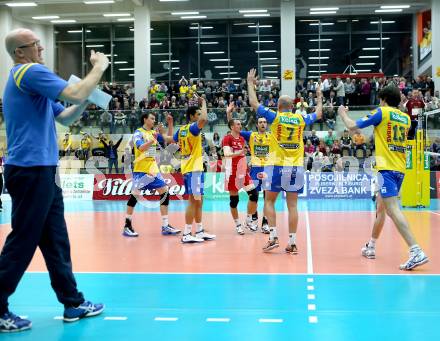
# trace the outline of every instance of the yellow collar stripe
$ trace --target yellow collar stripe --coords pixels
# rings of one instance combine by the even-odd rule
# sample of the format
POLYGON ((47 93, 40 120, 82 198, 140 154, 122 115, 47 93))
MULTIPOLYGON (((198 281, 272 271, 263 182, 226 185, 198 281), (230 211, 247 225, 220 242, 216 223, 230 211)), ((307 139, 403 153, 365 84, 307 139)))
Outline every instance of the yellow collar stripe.
POLYGON ((21 81, 23 77, 26 72, 31 66, 35 64, 36 63, 29 63, 31 64, 26 64, 19 69, 14 75, 14 79, 17 86, 17 87, 21 89, 20 86, 21 81))

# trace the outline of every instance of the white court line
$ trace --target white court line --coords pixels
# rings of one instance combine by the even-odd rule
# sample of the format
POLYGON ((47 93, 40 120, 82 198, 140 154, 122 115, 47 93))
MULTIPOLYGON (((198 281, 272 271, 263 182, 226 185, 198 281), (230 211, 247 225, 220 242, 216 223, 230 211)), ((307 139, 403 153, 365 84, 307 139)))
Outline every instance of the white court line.
POLYGON ((309 213, 307 208, 306 210, 306 214, 305 215, 306 221, 306 225, 307 245, 307 273, 309 274, 313 274, 313 263, 312 248, 311 235, 309 217, 309 213))
POLYGON ((308 300, 315 300, 316 296, 313 294, 308 294, 307 296, 308 300))
POLYGON ((128 317, 119 317, 115 316, 113 317, 105 317, 104 320, 111 320, 120 321, 124 321, 128 319, 128 317))
POLYGON ((22 319, 28 319, 28 316, 26 315, 20 315, 19 317, 22 319))
POLYGON ((308 286, 307 287, 308 292, 309 291, 313 291, 314 290, 314 286, 310 286, 312 285, 308 286))
POLYGON ((178 320, 178 318, 176 317, 155 317, 154 320, 157 321, 174 322, 178 320))
POLYGON ((57 320, 63 320, 63 316, 56 316, 52 319, 57 320))
POLYGON ((261 318, 257 321, 260 323, 283 323, 283 319, 269 319, 261 318))
POLYGON ((315 311, 316 309, 316 305, 314 304, 308 304, 308 310, 311 311, 315 311))
POLYGON ((314 279, 312 278, 307 278, 307 282, 309 283, 313 283, 314 281, 314 279))
POLYGON ((208 318, 207 317, 206 322, 230 322, 230 318, 208 318))
POLYGON ((440 213, 434 212, 435 211, 430 211, 428 212, 432 213, 436 215, 439 215, 440 217, 440 213))
POLYGON ((318 317, 316 316, 309 316, 309 323, 317 323, 318 321, 318 317))

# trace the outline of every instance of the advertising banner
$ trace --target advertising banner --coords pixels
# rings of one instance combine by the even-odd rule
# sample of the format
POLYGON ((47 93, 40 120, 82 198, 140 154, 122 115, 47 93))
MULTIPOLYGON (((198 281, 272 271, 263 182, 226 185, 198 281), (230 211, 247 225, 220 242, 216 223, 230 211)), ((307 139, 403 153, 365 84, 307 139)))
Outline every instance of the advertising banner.
POLYGON ((369 175, 361 173, 351 173, 324 172, 320 173, 307 173, 307 199, 348 199, 371 198, 372 194, 371 190, 372 188, 372 177, 369 175))
POLYGON ((93 190, 94 174, 60 174, 60 182, 59 186, 62 188, 63 194, 64 199, 81 200, 92 200, 93 196, 93 190))

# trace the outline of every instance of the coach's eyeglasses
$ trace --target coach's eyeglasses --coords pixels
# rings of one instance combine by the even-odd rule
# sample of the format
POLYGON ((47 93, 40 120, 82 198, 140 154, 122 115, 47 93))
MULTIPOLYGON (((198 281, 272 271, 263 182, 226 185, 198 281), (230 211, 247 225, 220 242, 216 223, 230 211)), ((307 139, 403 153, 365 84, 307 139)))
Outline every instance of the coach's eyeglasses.
MULTIPOLYGON (((17 47, 16 49, 19 48, 24 48, 35 47, 39 48, 41 47, 41 43, 40 40, 37 40, 33 42, 28 44, 22 45, 17 47)), ((15 54, 15 51, 14 52, 15 54)))

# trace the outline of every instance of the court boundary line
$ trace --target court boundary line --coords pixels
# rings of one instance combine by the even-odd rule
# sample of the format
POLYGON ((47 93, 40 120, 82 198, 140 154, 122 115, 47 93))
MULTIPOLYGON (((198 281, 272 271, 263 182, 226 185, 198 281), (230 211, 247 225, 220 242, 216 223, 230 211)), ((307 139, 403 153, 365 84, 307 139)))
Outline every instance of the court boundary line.
POLYGON ((433 214, 438 215, 440 216, 440 213, 432 211, 428 211, 433 214))

